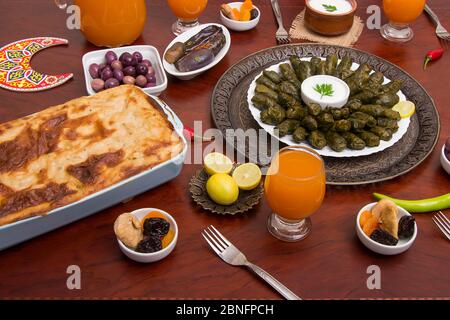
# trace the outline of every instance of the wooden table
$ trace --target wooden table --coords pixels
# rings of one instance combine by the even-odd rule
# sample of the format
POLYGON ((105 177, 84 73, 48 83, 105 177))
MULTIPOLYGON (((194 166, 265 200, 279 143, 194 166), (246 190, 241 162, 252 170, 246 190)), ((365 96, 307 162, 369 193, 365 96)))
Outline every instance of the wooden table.
MULTIPOLYGON (((298 243, 283 243, 270 236, 266 229, 266 221, 270 210, 264 200, 249 214, 232 217, 219 216, 202 211, 192 202, 188 192, 188 181, 200 165, 186 165, 178 178, 160 187, 138 196, 128 203, 119 205, 0 253, 0 298, 133 298, 248 298, 279 299, 279 295, 246 270, 228 266, 211 252, 199 232, 209 224, 215 225, 256 263, 270 272, 302 297, 308 299, 450 297, 450 244, 436 229, 429 214, 416 214, 419 232, 416 242, 408 252, 394 257, 378 256, 362 246, 355 234, 355 214, 365 204, 372 201, 372 192, 381 192, 403 198, 430 197, 450 192, 450 178, 439 165, 439 152, 445 138, 450 136, 449 82, 450 59, 448 55, 424 72, 421 68, 426 51, 439 47, 432 23, 423 14, 414 25, 415 39, 407 44, 393 44, 382 39, 378 31, 365 29, 356 47, 380 56, 398 65, 416 78, 433 97, 440 113, 442 129, 438 145, 430 157, 410 173, 388 182, 358 187, 329 187, 322 207, 313 217, 313 231, 307 239, 298 243), (172 213, 179 223, 180 235, 177 247, 167 259, 150 265, 134 263, 119 251, 112 228, 114 220, 119 214, 143 207, 158 207, 172 213), (68 290, 66 286, 68 265, 79 265, 82 272, 82 290, 68 290), (377 264, 381 269, 381 290, 368 290, 366 268, 377 264)), ((74 80, 60 87, 45 92, 26 94, 0 90, 0 122, 9 121, 86 94, 81 58, 83 54, 96 48, 86 42, 78 30, 67 30, 65 22, 68 15, 49 0, 17 0, 3 2, 0 16, 3 23, 0 33, 1 45, 32 36, 56 36, 69 39, 69 47, 56 47, 40 53, 32 61, 36 69, 48 73, 74 72, 74 80)), ((269 1, 255 1, 262 11, 262 18, 257 28, 248 32, 232 34, 232 47, 224 60, 211 70, 191 81, 184 82, 170 77, 168 89, 161 96, 178 114, 185 124, 192 127, 194 120, 202 120, 204 130, 213 126, 210 111, 210 99, 213 88, 221 75, 238 60, 256 51, 276 45, 274 35, 276 28, 269 1)), ((154 45, 162 52, 172 38, 170 27, 175 19, 164 1, 148 1, 148 19, 144 33, 137 43, 154 45)), ((301 0, 280 0, 286 26, 304 8, 301 0)), ((446 0, 435 0, 430 3, 450 29, 450 6, 446 0)), ((222 1, 212 0, 201 18, 202 22, 219 22, 218 9, 222 1)), ((365 20, 367 6, 377 1, 359 0, 358 14, 365 20)))

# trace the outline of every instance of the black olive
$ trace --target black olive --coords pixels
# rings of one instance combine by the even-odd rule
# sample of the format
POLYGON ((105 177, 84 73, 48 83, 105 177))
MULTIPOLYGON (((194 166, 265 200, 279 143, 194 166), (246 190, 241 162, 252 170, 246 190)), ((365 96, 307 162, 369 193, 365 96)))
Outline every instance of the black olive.
POLYGON ((144 225, 144 236, 148 236, 152 235, 160 237, 160 238, 165 236, 168 232, 170 228, 170 224, 165 220, 161 218, 150 218, 145 220, 144 225))
POLYGON ((401 218, 399 222, 398 235, 401 238, 409 238, 413 235, 415 226, 415 220, 413 216, 406 215, 401 218))
POLYGON ((258 16, 258 12, 257 10, 253 8, 250 12, 251 16, 251 19, 250 20, 256 19, 258 16))
POLYGON ((386 245, 393 246, 397 245, 398 241, 398 239, 397 239, 387 232, 383 230, 379 229, 375 229, 372 233, 370 237, 373 240, 379 243, 386 245))
POLYGON ((136 251, 142 253, 151 253, 156 252, 162 250, 162 243, 160 237, 156 236, 149 236, 140 241, 136 248, 136 251))

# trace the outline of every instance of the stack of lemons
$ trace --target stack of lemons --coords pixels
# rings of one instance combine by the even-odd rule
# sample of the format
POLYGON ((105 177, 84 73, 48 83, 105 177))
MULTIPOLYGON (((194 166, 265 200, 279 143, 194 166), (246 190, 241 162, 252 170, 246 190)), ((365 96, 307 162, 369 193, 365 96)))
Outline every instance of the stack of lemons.
POLYGON ((223 205, 230 205, 236 202, 239 196, 239 190, 251 190, 257 187, 261 180, 261 171, 257 165, 253 163, 246 163, 239 166, 233 170, 233 163, 230 158, 223 154, 217 152, 213 152, 205 156, 204 161, 204 168, 206 172, 210 176, 206 184, 207 193, 212 200, 218 204, 223 205))

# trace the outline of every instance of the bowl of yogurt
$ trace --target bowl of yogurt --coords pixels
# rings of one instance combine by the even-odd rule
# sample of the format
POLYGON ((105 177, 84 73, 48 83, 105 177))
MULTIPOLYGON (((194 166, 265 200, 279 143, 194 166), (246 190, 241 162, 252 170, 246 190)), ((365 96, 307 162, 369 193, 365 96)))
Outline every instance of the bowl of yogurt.
POLYGON ((303 81, 301 87, 301 96, 303 101, 307 104, 315 103, 320 105, 324 110, 326 107, 337 108, 342 108, 348 101, 350 93, 350 89, 346 83, 337 77, 326 75, 317 75, 308 78, 303 81))
POLYGON ((333 36, 343 34, 349 31, 353 25, 354 15, 357 8, 357 4, 355 0, 305 0, 305 24, 307 28, 317 33, 328 36, 333 36))

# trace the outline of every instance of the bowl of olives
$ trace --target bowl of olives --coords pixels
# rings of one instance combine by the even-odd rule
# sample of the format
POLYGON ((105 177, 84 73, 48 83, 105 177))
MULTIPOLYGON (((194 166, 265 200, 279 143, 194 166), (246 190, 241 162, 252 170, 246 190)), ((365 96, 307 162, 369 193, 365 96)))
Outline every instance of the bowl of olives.
POLYGON ((445 143, 442 148, 440 158, 441 164, 445 171, 450 175, 450 137, 448 138, 447 138, 445 143))
POLYGON ((144 45, 136 45, 117 48, 93 51, 85 54, 82 59, 87 90, 89 95, 124 84, 132 84, 141 88, 145 92, 157 96, 167 88, 167 77, 163 68, 160 56, 156 48, 152 46, 144 45))

